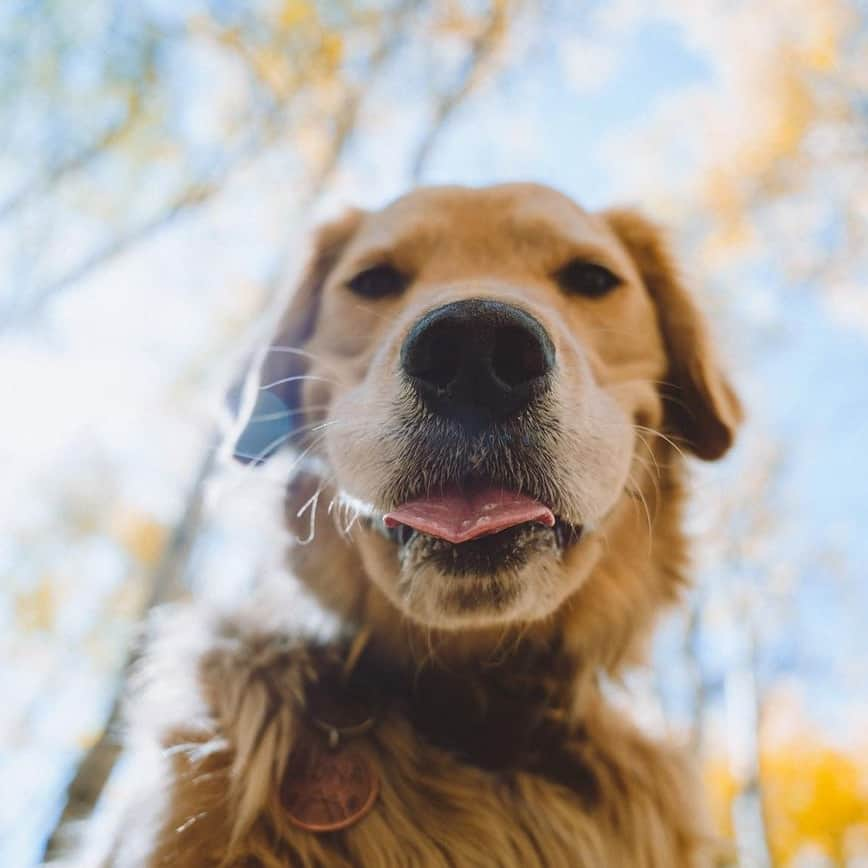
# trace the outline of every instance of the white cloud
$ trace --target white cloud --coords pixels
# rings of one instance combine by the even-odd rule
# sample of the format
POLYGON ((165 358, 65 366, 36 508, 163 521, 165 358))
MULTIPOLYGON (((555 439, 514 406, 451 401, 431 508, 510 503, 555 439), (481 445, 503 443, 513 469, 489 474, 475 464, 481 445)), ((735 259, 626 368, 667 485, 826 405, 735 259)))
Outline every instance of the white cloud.
POLYGON ((558 57, 567 84, 580 95, 599 90, 613 77, 623 56, 622 46, 613 42, 584 36, 565 39, 558 47, 558 57))

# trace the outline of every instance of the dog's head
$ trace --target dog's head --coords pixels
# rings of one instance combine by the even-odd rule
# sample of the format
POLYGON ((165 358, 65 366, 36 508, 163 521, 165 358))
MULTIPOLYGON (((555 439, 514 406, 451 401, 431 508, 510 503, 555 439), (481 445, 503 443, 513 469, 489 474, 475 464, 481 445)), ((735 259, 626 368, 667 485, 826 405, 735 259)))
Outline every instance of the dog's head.
MULTIPOLYGON (((658 441, 677 444, 704 459, 716 459, 728 450, 741 412, 712 355, 702 321, 681 284, 655 227, 631 211, 590 214, 556 191, 535 185, 506 185, 486 189, 434 188, 414 191, 376 213, 354 212, 321 230, 312 261, 262 365, 260 397, 238 449, 249 458, 262 460, 283 442, 292 442, 307 458, 316 457, 322 500, 308 509, 347 517, 333 502, 350 503, 355 521, 344 548, 361 566, 359 574, 413 621, 443 629, 531 622, 548 617, 585 584, 624 517, 649 479, 658 441)), ((293 500, 292 516, 316 490, 305 488, 293 500)), ((329 536, 312 545, 336 545, 329 536)), ((335 573, 332 583, 353 580, 335 573)))

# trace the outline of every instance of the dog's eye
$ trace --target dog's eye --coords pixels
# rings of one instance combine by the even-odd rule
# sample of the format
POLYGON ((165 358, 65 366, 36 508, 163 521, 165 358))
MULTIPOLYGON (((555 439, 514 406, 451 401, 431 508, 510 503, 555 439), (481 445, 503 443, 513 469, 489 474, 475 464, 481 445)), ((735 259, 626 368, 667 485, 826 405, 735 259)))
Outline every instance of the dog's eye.
POLYGON ((570 293, 592 298, 602 297, 620 284, 621 280, 607 268, 587 261, 577 259, 569 262, 555 273, 555 278, 564 291, 570 293))
POLYGON ((348 282, 349 288, 356 294, 366 298, 376 299, 399 294, 404 290, 407 282, 405 276, 391 265, 381 264, 363 270, 348 282))

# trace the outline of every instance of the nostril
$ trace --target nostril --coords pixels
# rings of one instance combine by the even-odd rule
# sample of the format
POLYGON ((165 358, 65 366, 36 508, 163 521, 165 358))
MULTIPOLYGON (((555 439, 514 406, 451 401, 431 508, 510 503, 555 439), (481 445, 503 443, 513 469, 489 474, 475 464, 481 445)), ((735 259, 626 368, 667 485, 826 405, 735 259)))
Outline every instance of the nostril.
POLYGON ((450 322, 442 322, 427 330, 415 340, 410 351, 405 353, 404 368, 409 375, 439 389, 445 389, 459 374, 463 361, 465 340, 462 329, 457 329, 450 322))
POLYGON ((492 357, 493 372, 505 384, 512 387, 524 384, 544 375, 550 370, 551 364, 544 344, 530 331, 522 326, 507 326, 499 328, 495 335, 492 357))
POLYGON ((430 363, 429 369, 422 374, 423 378, 439 388, 445 388, 458 376, 462 363, 464 339, 453 329, 436 329, 430 337, 429 351, 430 363))

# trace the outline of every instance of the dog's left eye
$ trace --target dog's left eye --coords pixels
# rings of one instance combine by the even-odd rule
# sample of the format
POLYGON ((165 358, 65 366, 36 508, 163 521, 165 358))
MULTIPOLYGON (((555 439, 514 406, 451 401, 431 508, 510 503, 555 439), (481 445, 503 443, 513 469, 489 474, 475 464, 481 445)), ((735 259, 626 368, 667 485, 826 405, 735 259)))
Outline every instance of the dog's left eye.
POLYGON ((579 259, 575 259, 569 262, 555 273, 554 277, 565 292, 592 298, 599 298, 611 291, 621 283, 620 278, 605 267, 579 259))
POLYGON ((348 281, 349 288, 356 294, 366 298, 376 299, 400 294, 405 288, 407 282, 405 276, 393 266, 386 264, 380 264, 364 270, 348 281))

